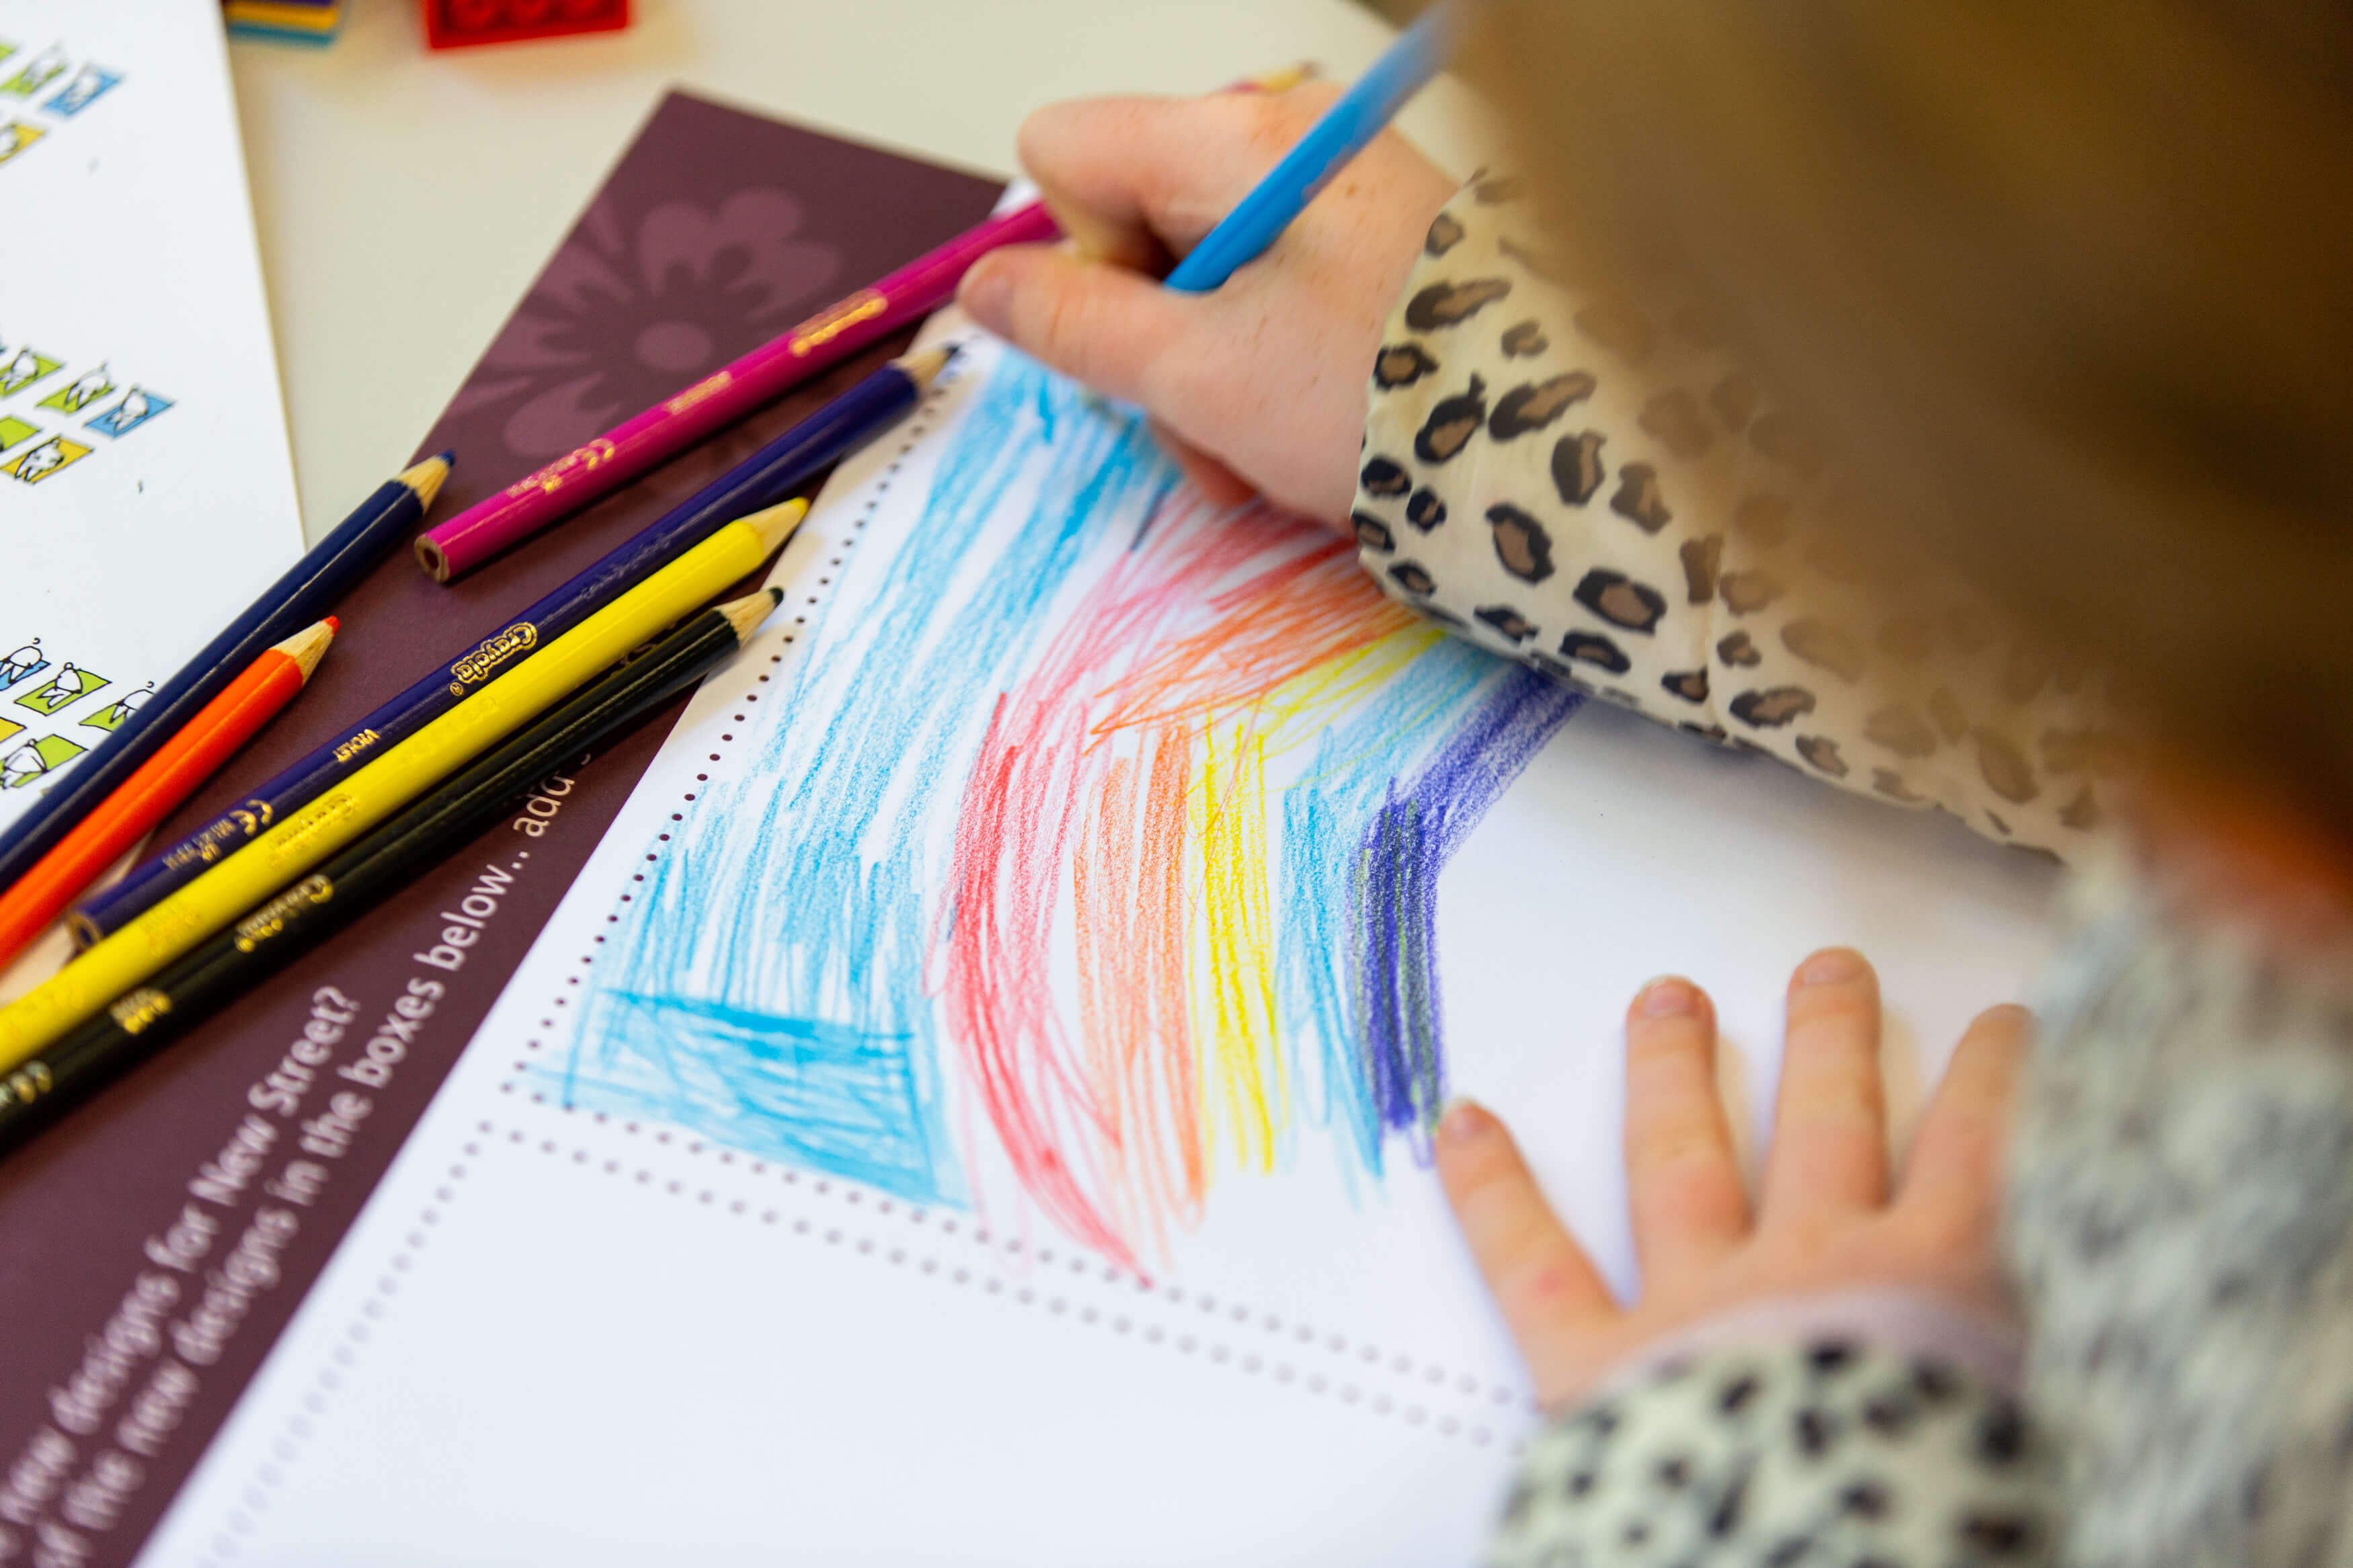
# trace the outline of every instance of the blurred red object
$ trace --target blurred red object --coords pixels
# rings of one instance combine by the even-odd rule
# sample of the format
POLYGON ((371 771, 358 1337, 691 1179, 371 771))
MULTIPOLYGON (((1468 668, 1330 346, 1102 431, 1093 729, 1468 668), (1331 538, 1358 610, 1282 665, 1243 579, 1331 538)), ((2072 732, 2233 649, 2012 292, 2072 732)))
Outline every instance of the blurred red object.
POLYGON ((423 0, 428 47, 437 49, 515 41, 627 27, 629 20, 629 0, 423 0))

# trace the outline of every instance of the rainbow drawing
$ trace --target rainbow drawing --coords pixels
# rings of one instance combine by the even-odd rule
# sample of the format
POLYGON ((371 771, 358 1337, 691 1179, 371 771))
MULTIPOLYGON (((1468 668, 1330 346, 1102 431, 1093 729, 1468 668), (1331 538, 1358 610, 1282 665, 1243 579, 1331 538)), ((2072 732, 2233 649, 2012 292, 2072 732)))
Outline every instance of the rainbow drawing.
POLYGON ((1222 1173, 1282 1172, 1314 1140, 1356 1176, 1377 1178, 1396 1148, 1421 1159, 1447 1079, 1436 948, 1437 885, 1450 855, 1579 703, 1577 693, 1468 647, 1383 598, 1336 537, 1269 512, 1217 513, 1182 487, 1140 421, 1007 352, 967 371, 923 506, 865 541, 754 734, 742 775, 709 786, 611 931, 561 1065, 543 1072, 568 1105, 669 1121, 754 1155, 845 1176, 919 1203, 970 1204, 984 1152, 1057 1227, 1117 1264, 1145 1270, 1198 1220, 1222 1173))

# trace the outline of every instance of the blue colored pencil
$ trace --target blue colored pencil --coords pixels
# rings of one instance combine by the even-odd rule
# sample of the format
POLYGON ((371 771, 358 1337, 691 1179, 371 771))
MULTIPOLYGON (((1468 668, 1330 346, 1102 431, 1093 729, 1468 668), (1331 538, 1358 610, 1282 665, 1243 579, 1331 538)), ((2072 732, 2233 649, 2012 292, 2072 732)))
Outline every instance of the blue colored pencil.
POLYGON ((89 945, 117 929, 388 748, 456 705, 529 652, 567 631, 724 525, 786 499, 828 467, 903 416, 918 403, 953 352, 936 349, 884 365, 536 603, 469 644, 450 660, 254 791, 236 807, 142 864, 69 914, 69 926, 78 944, 89 945))
POLYGON ((379 487, 322 542, 306 554, 151 697, 0 836, 0 889, 15 883, 269 647, 317 620, 423 518, 451 467, 448 453, 419 463, 379 487))
POLYGON ((1401 106, 1445 66, 1454 36, 1452 0, 1438 0, 1324 115, 1281 162, 1166 278, 1166 288, 1186 292, 1208 292, 1221 287, 1234 271, 1262 254, 1330 181, 1388 124, 1401 106))

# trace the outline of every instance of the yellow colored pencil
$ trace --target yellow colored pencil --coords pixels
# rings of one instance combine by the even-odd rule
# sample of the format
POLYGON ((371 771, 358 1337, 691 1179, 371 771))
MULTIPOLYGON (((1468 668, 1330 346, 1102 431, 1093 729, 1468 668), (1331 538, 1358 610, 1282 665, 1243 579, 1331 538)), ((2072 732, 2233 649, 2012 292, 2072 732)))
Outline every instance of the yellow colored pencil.
POLYGON ((758 567, 806 515, 807 502, 795 500, 726 526, 509 672, 82 953, 52 979, 0 1012, 0 1072, 5 1072, 283 888, 556 702, 758 567))

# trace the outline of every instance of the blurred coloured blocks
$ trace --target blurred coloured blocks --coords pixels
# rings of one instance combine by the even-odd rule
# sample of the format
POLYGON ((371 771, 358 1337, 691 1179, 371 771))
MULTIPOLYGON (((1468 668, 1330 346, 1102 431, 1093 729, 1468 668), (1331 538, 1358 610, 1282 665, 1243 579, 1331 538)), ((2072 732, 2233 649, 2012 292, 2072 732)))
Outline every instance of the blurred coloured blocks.
POLYGON ((428 46, 437 49, 499 43, 623 28, 629 21, 628 0, 424 0, 428 46))
POLYGON ((225 0, 223 14, 231 32, 242 36, 274 37, 322 45, 332 40, 342 23, 345 0, 225 0))

